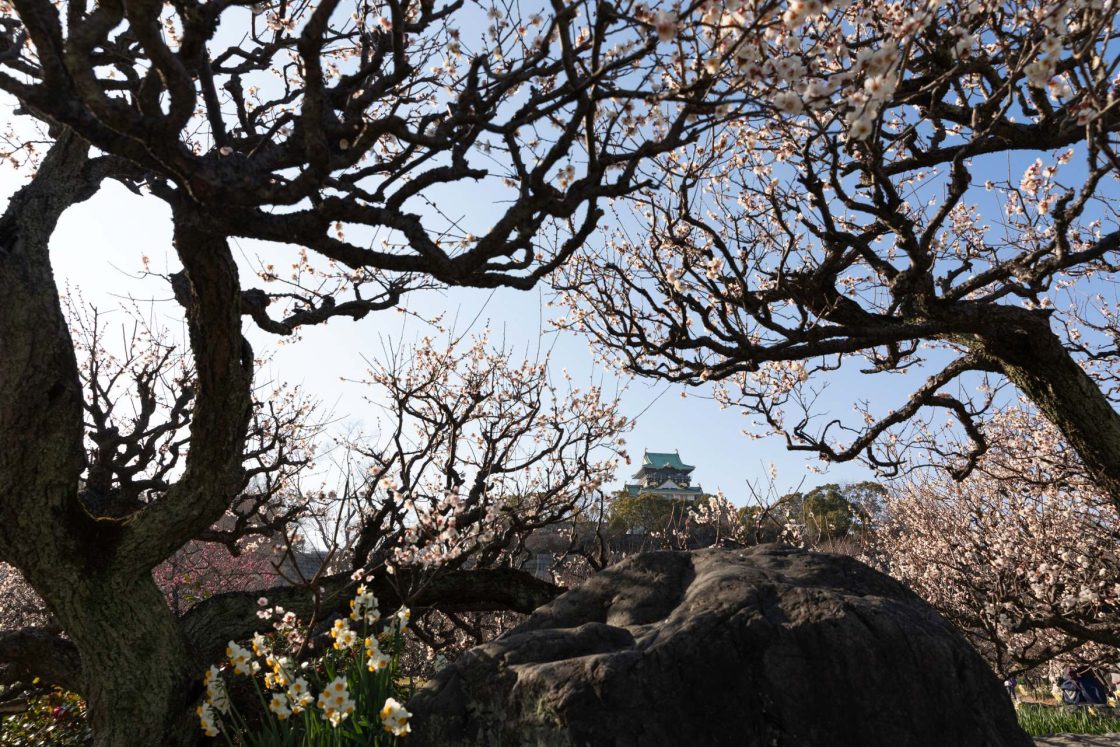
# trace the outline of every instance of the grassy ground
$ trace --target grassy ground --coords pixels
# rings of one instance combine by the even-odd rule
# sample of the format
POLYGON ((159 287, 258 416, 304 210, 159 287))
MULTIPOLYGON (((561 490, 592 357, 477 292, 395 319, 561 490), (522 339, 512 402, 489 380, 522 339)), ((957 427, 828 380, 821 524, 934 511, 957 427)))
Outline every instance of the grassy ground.
POLYGON ((1023 729, 1033 736, 1042 736, 1063 733, 1099 735, 1120 732, 1120 709, 1092 706, 1064 706, 1035 703, 1017 703, 1016 708, 1019 722, 1023 729))

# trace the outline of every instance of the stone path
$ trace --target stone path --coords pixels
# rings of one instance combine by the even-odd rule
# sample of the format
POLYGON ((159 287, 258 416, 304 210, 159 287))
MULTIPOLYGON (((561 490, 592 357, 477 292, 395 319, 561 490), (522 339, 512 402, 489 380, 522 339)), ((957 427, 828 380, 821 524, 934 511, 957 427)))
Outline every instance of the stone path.
POLYGON ((1040 747, 1120 747, 1120 734, 1110 734, 1108 735, 1059 735, 1036 739, 1036 744, 1040 747))

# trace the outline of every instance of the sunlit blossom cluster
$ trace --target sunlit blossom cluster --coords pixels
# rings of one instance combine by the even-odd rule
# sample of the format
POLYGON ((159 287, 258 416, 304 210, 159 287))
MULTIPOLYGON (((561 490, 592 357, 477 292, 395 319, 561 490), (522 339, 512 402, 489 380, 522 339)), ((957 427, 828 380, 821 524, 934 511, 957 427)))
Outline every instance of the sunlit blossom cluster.
POLYGON ((887 521, 876 535, 877 554, 895 576, 902 578, 970 636, 998 670, 1007 672, 1031 667, 1059 656, 1081 662, 1107 661, 1109 648, 1093 644, 1093 630, 1109 635, 1120 622, 1116 612, 1120 607, 1120 562, 1115 535, 1117 511, 1085 478, 1077 462, 1054 429, 1027 411, 1013 410, 1001 415, 991 433, 997 444, 974 474, 961 483, 933 475, 908 481, 886 502, 887 521))
POLYGON ((318 698, 317 705, 323 712, 324 716, 333 726, 337 726, 354 712, 355 704, 348 691, 346 679, 340 676, 335 678, 323 689, 318 698))
POLYGON ((378 672, 385 668, 391 661, 391 657, 385 652, 381 650, 378 640, 374 637, 367 637, 364 642, 364 647, 366 658, 365 665, 369 672, 378 672))
POLYGON ((357 587, 356 593, 350 604, 351 609, 350 616, 351 621, 363 621, 367 624, 371 625, 380 621, 380 613, 377 600, 373 593, 363 584, 357 587))
POLYGON ((655 188, 632 196, 622 214, 636 225, 606 233, 604 249, 573 258, 552 281, 564 312, 555 323, 590 336, 601 362, 640 376, 713 390, 721 407, 748 415, 745 431, 751 436, 774 434, 830 463, 863 460, 885 474, 902 473, 911 456, 965 475, 985 449, 980 428, 1001 372, 979 362, 981 308, 1018 308, 1053 314, 1061 344, 1108 392, 1113 390, 1117 320, 1089 284, 1116 272, 1109 248, 1116 222, 1116 152, 1110 134, 1120 100, 1113 43, 1120 21, 1111 0, 1001 4, 985 0, 935 0, 917 3, 728 0, 701 4, 695 17, 662 17, 655 7, 642 17, 664 63, 665 100, 684 101, 701 88, 739 97, 725 112, 727 128, 663 157, 655 188), (823 381, 840 369, 864 372, 870 383, 852 392, 851 407, 820 408, 823 381), (1022 132, 1014 143, 992 132, 1022 132), (913 381, 906 394, 896 393, 904 376, 913 381))
POLYGON ((388 698, 379 715, 382 720, 384 729, 396 736, 403 736, 410 733, 411 729, 408 722, 411 715, 399 702, 392 698, 388 698))

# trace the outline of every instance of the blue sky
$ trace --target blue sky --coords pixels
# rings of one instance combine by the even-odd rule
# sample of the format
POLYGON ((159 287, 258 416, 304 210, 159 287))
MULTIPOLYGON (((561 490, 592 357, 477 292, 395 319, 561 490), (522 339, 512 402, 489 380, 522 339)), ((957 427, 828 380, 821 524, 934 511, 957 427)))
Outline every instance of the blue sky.
MULTIPOLYGON (((644 448, 655 451, 679 450, 684 460, 697 466, 694 476, 706 490, 720 488, 737 503, 745 501, 747 481, 766 481, 770 463, 777 467, 777 488, 809 487, 824 482, 867 479, 871 471, 860 465, 834 465, 823 475, 806 469, 819 461, 786 451, 778 438, 753 440, 743 435, 749 419, 731 410, 723 411, 700 390, 689 390, 683 399, 681 387, 620 379, 612 372, 597 366, 585 340, 548 327, 547 288, 527 292, 462 289, 417 294, 407 302, 426 315, 444 311, 460 333, 475 319, 475 330, 489 323, 496 338, 503 337, 517 352, 534 357, 538 347, 551 348, 552 369, 567 368, 577 381, 598 380, 607 392, 622 389, 623 412, 638 421, 626 440, 631 457, 637 463, 644 448)), ((162 280, 138 277, 143 254, 149 256, 153 272, 176 270, 169 214, 160 200, 136 196, 112 182, 93 198, 71 209, 62 220, 51 245, 58 284, 79 289, 84 300, 108 312, 130 298, 154 301, 153 313, 175 328, 179 312, 162 280)), ((341 318, 324 327, 308 329, 297 344, 276 345, 276 340, 258 334, 253 341, 259 353, 271 347, 274 363, 263 374, 303 387, 334 414, 339 429, 349 425, 376 426, 376 408, 362 400, 368 389, 342 380, 360 377, 366 367, 362 359, 377 355, 385 339, 409 343, 425 332, 403 315, 389 310, 355 323, 341 318)), ((0 174, 0 197, 4 202, 23 181, 23 175, 6 167, 0 174)), ((239 242, 244 255, 285 253, 283 248, 239 242)), ((501 210, 474 194, 462 205, 465 212, 501 210)), ((638 465, 633 464, 616 475, 619 486, 638 465)))
MULTIPOLYGON (((788 452, 780 438, 751 439, 743 431, 758 427, 736 410, 721 410, 705 391, 618 377, 613 371, 597 366, 585 339, 551 329, 549 315, 563 310, 546 308, 550 291, 543 286, 532 291, 456 289, 416 293, 406 298, 406 305, 427 317, 444 314, 444 322, 458 333, 477 331, 489 324, 493 336, 531 359, 550 349, 552 369, 566 368, 578 382, 597 381, 608 394, 620 389, 623 413, 638 420, 627 441, 633 464, 620 470, 612 487, 620 486, 637 467, 642 451, 679 451, 683 459, 697 467, 694 477, 706 490, 722 489, 735 503, 746 503, 749 483, 765 486, 773 463, 778 493, 825 483, 874 479, 871 469, 857 463, 827 465, 803 452, 788 452)), ((179 311, 162 279, 140 277, 141 256, 149 256, 152 271, 164 273, 179 269, 172 247, 170 215, 161 200, 137 196, 115 183, 107 183, 96 197, 71 209, 63 218, 51 246, 59 286, 70 285, 106 313, 132 298, 151 303, 152 312, 172 328, 180 328, 179 311)), ((272 353, 272 363, 261 376, 300 385, 333 415, 335 428, 375 431, 378 408, 365 400, 371 390, 350 380, 362 378, 368 359, 377 357, 386 344, 408 345, 433 332, 408 316, 387 310, 357 322, 338 318, 326 326, 307 328, 297 344, 284 344, 248 325, 257 353, 272 353)), ((813 385, 823 388, 815 412, 822 418, 853 419, 852 403, 865 398, 879 414, 900 405, 910 393, 917 375, 861 375, 855 360, 827 378, 818 377, 813 385)), ((439 196, 441 208, 450 220, 487 224, 502 210, 497 191, 491 192, 484 184, 439 196)), ((295 248, 240 240, 234 243, 247 277, 259 258, 283 268, 294 258, 295 248)), ((8 167, 0 171, 0 200, 4 201, 26 178, 8 167)), ((982 181, 984 168, 974 175, 982 181)))
MULTIPOLYGON (((406 298, 406 304, 427 316, 444 313, 459 334, 487 325, 517 351, 533 358, 542 349, 550 349, 553 368, 567 368, 577 380, 601 382, 605 391, 622 390, 623 413, 638 420, 627 439, 630 455, 636 463, 644 450, 679 451, 684 460, 697 466, 695 477, 707 490, 722 489, 733 501, 744 502, 747 482, 766 482, 771 463, 776 467, 778 491, 820 484, 873 478, 871 470, 857 463, 826 465, 802 452, 788 452, 779 438, 750 439, 742 433, 758 426, 735 410, 723 411, 700 390, 688 390, 669 384, 624 380, 596 365, 584 339, 553 331, 548 324, 547 288, 527 292, 456 289, 418 293, 406 298)), ((111 182, 95 197, 65 214, 51 248, 59 285, 70 284, 104 312, 131 298, 154 301, 152 311, 176 327, 179 309, 170 298, 169 289, 156 278, 140 279, 141 255, 150 256, 152 270, 163 273, 178 269, 172 248, 169 212, 159 200, 137 196, 111 182)), ((324 327, 306 329, 297 345, 277 345, 277 339, 257 333, 252 337, 258 353, 272 349, 273 363, 263 375, 301 385, 334 415, 339 430, 355 425, 375 428, 377 408, 362 399, 368 389, 345 380, 362 377, 366 359, 377 356, 386 340, 407 344, 430 332, 405 316, 388 310, 355 323, 341 318, 324 327)), ((842 371, 813 383, 824 387, 816 410, 820 416, 852 418, 852 401, 871 400, 877 413, 898 406, 910 392, 916 376, 863 376, 847 364, 842 371)), ((502 210, 500 187, 486 182, 434 191, 431 196, 448 219, 479 234, 502 210)), ((983 159, 972 172, 978 186, 987 177, 1016 181, 1035 152, 1003 154, 983 159)), ((255 255, 283 267, 293 248, 240 242, 246 269, 255 255)), ((0 203, 25 180, 24 174, 0 166, 0 203)), ((977 188, 973 197, 998 225, 1001 208, 994 196, 986 197, 977 188)), ((467 18, 463 29, 480 33, 486 22, 467 18)), ((942 185, 933 179, 922 188, 929 194, 940 194, 942 185)), ((619 471, 614 485, 623 483, 637 465, 619 471)), ((1080 173, 1074 164, 1065 175, 1075 183, 1080 173)))

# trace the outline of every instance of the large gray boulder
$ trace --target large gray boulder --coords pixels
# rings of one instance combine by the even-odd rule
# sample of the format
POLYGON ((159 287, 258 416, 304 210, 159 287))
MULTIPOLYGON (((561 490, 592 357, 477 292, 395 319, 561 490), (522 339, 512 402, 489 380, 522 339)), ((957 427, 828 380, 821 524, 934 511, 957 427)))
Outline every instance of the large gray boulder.
POLYGON ((413 713, 411 745, 565 746, 632 745, 636 747, 723 745, 813 747, 929 745, 939 747, 1031 747, 1001 686, 974 650, 931 608, 897 582, 850 558, 770 545, 739 551, 655 552, 638 555, 608 569, 534 613, 527 622, 492 643, 471 650, 440 673, 406 704, 413 713))

